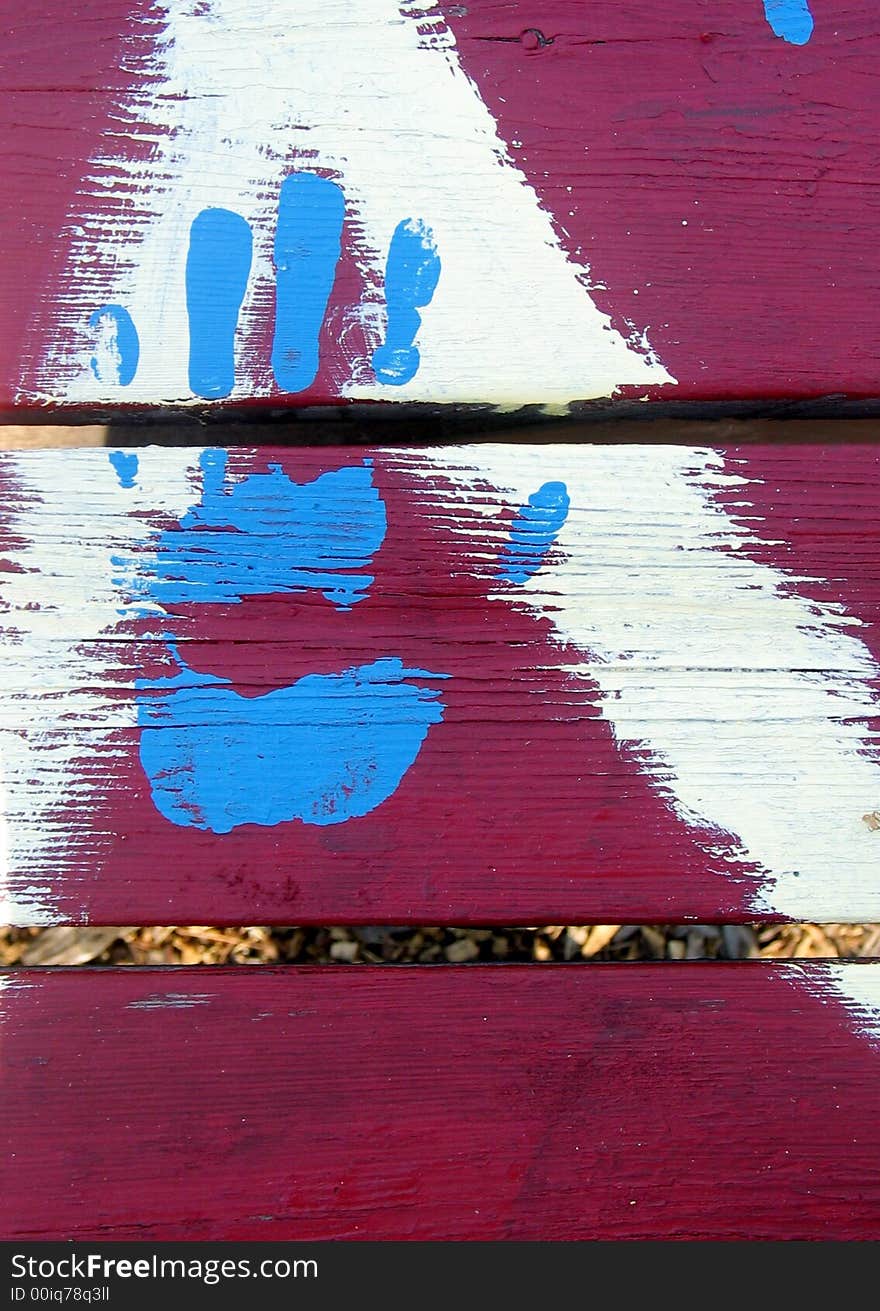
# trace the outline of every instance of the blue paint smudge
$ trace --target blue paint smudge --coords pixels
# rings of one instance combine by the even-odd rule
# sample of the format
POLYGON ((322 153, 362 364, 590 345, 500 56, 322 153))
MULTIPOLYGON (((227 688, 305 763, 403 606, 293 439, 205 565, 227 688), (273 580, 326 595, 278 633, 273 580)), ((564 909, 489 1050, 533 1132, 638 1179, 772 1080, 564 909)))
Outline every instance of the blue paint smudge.
POLYGON ((792 44, 803 45, 809 41, 815 24, 807 0, 764 0, 764 10, 766 18, 775 35, 792 44))
POLYGON ((186 292, 190 339, 189 360, 189 385, 196 395, 213 399, 228 396, 233 389, 235 380, 234 342, 239 313, 249 278, 252 256, 252 233, 249 225, 240 214, 218 208, 209 208, 201 212, 192 223, 186 266, 186 292))
POLYGON ((368 814, 393 794, 417 756, 431 725, 441 721, 444 709, 439 692, 404 680, 447 677, 404 667, 400 659, 386 658, 333 675, 307 675, 292 685, 249 699, 223 686, 228 680, 190 670, 171 647, 182 672, 172 678, 136 682, 139 693, 140 757, 158 811, 173 824, 225 834, 244 824, 272 825, 296 819, 325 827, 368 814))
POLYGON ((310 386, 317 374, 319 361, 319 338, 340 255, 345 202, 342 190, 335 182, 312 173, 298 173, 285 179, 280 192, 274 252, 276 271, 276 315, 271 361, 275 380, 283 392, 296 393, 310 386))
POLYGON ((246 596, 318 590, 339 609, 347 609, 363 598, 373 579, 364 571, 386 536, 386 507, 373 483, 370 463, 323 473, 309 484, 295 484, 276 463, 265 473, 254 474, 237 483, 226 482, 227 451, 209 448, 200 456, 203 475, 202 500, 179 521, 179 526, 159 533, 151 560, 128 560, 115 556, 112 563, 130 576, 115 581, 130 588, 136 598, 165 606, 183 603, 236 603, 246 596))
POLYGON ((138 454, 119 451, 109 453, 109 461, 116 471, 120 486, 124 489, 134 488, 139 467, 138 454))
POLYGON ((130 314, 123 306, 108 303, 93 312, 89 320, 90 327, 101 334, 101 351, 93 356, 90 362, 93 374, 100 382, 127 387, 134 378, 138 367, 140 348, 138 333, 130 314))
POLYGON ((423 222, 407 219, 398 224, 391 241, 386 268, 386 288, 387 322, 385 343, 373 352, 372 363, 376 378, 383 383, 400 386, 410 381, 418 370, 420 359, 418 348, 413 344, 422 320, 417 307, 425 307, 430 303, 439 281, 441 264, 432 232, 423 222))
POLYGON ((514 584, 522 584, 539 569, 567 518, 570 502, 565 483, 559 482, 547 482, 531 495, 527 506, 520 509, 512 525, 510 537, 502 552, 500 578, 514 584))

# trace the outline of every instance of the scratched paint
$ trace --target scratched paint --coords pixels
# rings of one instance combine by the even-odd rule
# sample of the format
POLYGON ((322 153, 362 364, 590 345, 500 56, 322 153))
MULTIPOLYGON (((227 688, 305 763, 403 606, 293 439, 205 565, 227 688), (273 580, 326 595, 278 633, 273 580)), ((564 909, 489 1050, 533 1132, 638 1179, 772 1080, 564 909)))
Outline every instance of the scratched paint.
POLYGON ((340 255, 345 202, 341 186, 330 180, 308 172, 287 177, 281 188, 274 251, 276 278, 275 328, 272 349, 272 369, 279 388, 284 392, 295 393, 309 387, 317 375, 319 360, 319 338, 340 255))
POLYGON ((230 395, 235 385, 235 339, 241 305, 245 294, 252 261, 252 235, 250 227, 240 215, 224 209, 210 208, 200 213, 192 223, 186 267, 186 300, 189 324, 189 382, 194 394, 205 398, 218 399, 230 395))
POLYGON ((440 722, 444 710, 437 691, 409 680, 435 680, 445 676, 406 667, 397 659, 383 659, 333 675, 307 675, 292 685, 258 697, 243 697, 224 686, 225 679, 193 672, 174 651, 180 674, 153 682, 139 680, 140 757, 157 809, 169 822, 225 834, 244 824, 271 826, 296 819, 319 826, 338 824, 368 814, 395 791, 418 754, 430 726, 440 722))
POLYGON ((96 336, 90 366, 93 375, 99 382, 121 387, 129 387, 137 371, 140 349, 138 334, 131 316, 125 308, 119 305, 108 304, 93 312, 88 323, 96 336))
POLYGON ((776 36, 791 44, 802 45, 809 41, 814 27, 814 21, 807 0, 764 0, 764 10, 766 18, 776 36))
POLYGON ((14 994, 31 990, 38 986, 34 979, 26 977, 22 972, 14 973, 7 971, 0 975, 0 1018, 7 1012, 6 1007, 14 1001, 14 994), (3 1001, 3 994, 6 994, 7 1002, 3 1001))
POLYGON ((154 994, 126 1003, 126 1009, 148 1011, 186 1009, 209 1005, 214 999, 214 994, 168 992, 154 994))
POLYGON ((155 7, 164 24, 147 78, 120 104, 118 122, 132 125, 107 138, 70 219, 69 261, 57 288, 58 318, 37 376, 24 385, 29 394, 69 400, 114 400, 119 393, 90 372, 90 344, 79 343, 63 307, 77 301, 83 286, 103 288, 103 299, 128 306, 141 336, 141 363, 126 399, 193 401, 202 392, 218 397, 230 380, 230 370, 209 387, 188 376, 186 354, 189 326, 183 288, 190 225, 204 209, 219 208, 238 213, 254 234, 253 265, 240 312, 233 398, 273 394, 259 341, 271 284, 279 189, 296 142, 308 147, 308 169, 340 180, 356 242, 351 249, 367 288, 367 299, 338 326, 338 343, 364 338, 364 348, 340 345, 347 374, 341 393, 355 398, 523 404, 524 400, 552 404, 612 394, 616 388, 673 381, 661 362, 616 331, 591 300, 589 270, 566 255, 549 215, 501 137, 475 83, 462 69, 453 35, 438 16, 425 32, 422 5, 392 0, 184 0, 164 0, 155 7), (419 331, 420 368, 410 382, 385 384, 372 371, 371 356, 383 344, 383 267, 395 231, 403 215, 428 215, 443 262, 443 274, 419 331), (90 219, 90 194, 123 191, 130 203, 102 210, 100 225, 90 219), (150 131, 150 159, 131 159, 126 135, 150 131), (355 110, 351 89, 365 88, 355 110))
POLYGON ((339 609, 347 609, 365 596, 373 577, 365 571, 384 539, 387 525, 385 505, 374 487, 370 463, 328 471, 311 482, 298 486, 276 465, 233 484, 226 479, 227 451, 209 448, 198 457, 203 477, 201 500, 180 519, 179 525, 158 535, 153 551, 145 560, 115 556, 117 582, 129 588, 137 608, 149 603, 160 611, 179 603, 239 603, 245 596, 318 590, 339 609))
POLYGON ((544 484, 529 497, 527 505, 519 511, 513 523, 509 540, 505 545, 502 553, 499 575, 503 580, 516 584, 522 584, 542 566, 568 515, 570 502, 565 484, 561 482, 550 482, 544 484))
POLYGON ((442 270, 433 232, 422 221, 406 220, 398 225, 392 237, 386 267, 385 287, 386 301, 386 330, 384 343, 374 351, 372 359, 374 372, 379 381, 397 387, 402 386, 413 379, 419 367, 420 355, 415 340, 422 321, 419 309, 431 304, 442 270))

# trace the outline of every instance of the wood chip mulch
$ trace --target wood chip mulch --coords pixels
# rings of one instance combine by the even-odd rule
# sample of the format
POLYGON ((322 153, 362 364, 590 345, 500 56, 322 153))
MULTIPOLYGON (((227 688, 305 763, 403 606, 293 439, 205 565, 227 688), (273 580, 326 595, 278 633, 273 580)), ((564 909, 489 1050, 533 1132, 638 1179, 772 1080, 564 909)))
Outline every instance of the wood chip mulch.
POLYGON ((880 956, 880 924, 810 924, 691 926, 592 925, 531 928, 315 927, 56 927, 41 929, 0 929, 0 966, 75 965, 163 965, 293 963, 443 963, 551 961, 713 960, 757 958, 860 958, 880 956))

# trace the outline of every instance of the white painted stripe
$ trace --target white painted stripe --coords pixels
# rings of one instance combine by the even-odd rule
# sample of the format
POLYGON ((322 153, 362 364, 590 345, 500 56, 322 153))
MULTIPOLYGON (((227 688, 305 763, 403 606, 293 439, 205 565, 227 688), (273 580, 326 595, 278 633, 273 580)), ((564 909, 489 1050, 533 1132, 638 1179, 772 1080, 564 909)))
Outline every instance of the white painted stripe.
POLYGON ((58 923, 52 886, 82 865, 84 849, 91 864, 99 861, 101 838, 92 817, 99 780, 81 762, 109 761, 123 752, 113 739, 118 730, 136 725, 135 698, 107 698, 106 687, 119 684, 118 671, 108 667, 106 650, 89 644, 116 631, 127 598, 114 581, 120 572, 111 558, 147 537, 161 516, 180 517, 198 495, 198 451, 179 450, 143 452, 135 488, 123 490, 106 452, 33 452, 3 455, 17 494, 6 502, 5 531, 23 540, 2 552, 17 572, 3 572, 3 685, 0 691, 0 785, 3 790, 0 879, 0 923, 15 925, 58 923), (69 725, 88 725, 88 735, 72 737, 69 725))
MULTIPOLYGON (((755 915, 771 911, 796 919, 834 920, 845 905, 850 919, 880 920, 877 837, 861 818, 880 804, 880 771, 864 720, 878 709, 868 681, 879 674, 871 653, 855 634, 857 623, 837 608, 811 599, 808 579, 794 589, 792 576, 748 558, 749 534, 717 503, 716 492, 744 483, 724 470, 718 453, 675 447, 509 447, 485 445, 451 453, 448 449, 402 457, 430 477, 452 470, 458 489, 497 488, 519 506, 545 481, 565 481, 572 509, 546 566, 517 592, 508 587, 496 594, 551 622, 560 639, 584 654, 583 673, 599 685, 601 710, 617 739, 685 823, 713 834, 709 848, 740 879, 756 866, 750 899, 755 915)), ((497 496, 469 499, 469 508, 497 514, 497 496)), ((485 541, 486 523, 472 528, 485 541)))
MULTIPOLYGON (((344 189, 371 300, 331 326, 350 362, 349 396, 401 400, 554 404, 609 395, 619 386, 673 382, 641 337, 625 340, 590 300, 588 272, 567 257, 531 185, 516 167, 479 92, 460 66, 453 35, 446 29, 420 36, 421 6, 376 0, 164 0, 165 30, 155 60, 153 90, 134 93, 119 112, 120 123, 83 186, 81 208, 69 219, 70 260, 57 301, 56 341, 38 377, 24 379, 22 395, 84 400, 189 400, 184 271, 190 224, 203 207, 218 206, 240 212, 255 229, 254 269, 238 333, 243 343, 270 315, 275 208, 281 181, 292 168, 331 170, 344 189), (391 232, 405 217, 425 221, 434 231, 442 263, 440 283, 417 338, 423 363, 414 380, 403 387, 382 386, 372 377, 369 356, 384 334, 382 279, 391 232), (136 381, 124 389, 99 382, 90 371, 89 313, 108 300, 123 305, 133 316, 142 345, 136 381), (117 140, 127 134, 156 140, 149 165, 121 160, 117 140), (91 194, 125 197, 97 222, 90 211, 91 194), (363 323, 369 350, 353 345, 363 323)), ((269 361, 252 361, 248 374, 239 368, 235 397, 267 393, 269 361)))

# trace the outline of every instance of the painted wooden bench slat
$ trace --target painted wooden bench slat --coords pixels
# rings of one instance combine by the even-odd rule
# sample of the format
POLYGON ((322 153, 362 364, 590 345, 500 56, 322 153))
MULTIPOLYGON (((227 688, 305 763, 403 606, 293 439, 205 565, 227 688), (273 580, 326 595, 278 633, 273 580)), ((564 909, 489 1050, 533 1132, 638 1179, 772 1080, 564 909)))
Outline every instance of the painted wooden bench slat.
POLYGON ((877 262, 880 216, 875 200, 879 22, 871 6, 846 0, 678 0, 673 12, 648 0, 602 4, 571 0, 479 0, 437 7, 387 0, 216 0, 87 0, 73 18, 63 0, 0 0, 0 158, 4 174, 0 259, 0 407, 248 404, 273 408, 354 400, 562 404, 599 398, 700 401, 822 397, 877 398, 880 314, 877 262))
POLYGON ((0 595, 4 604, 0 727, 3 774, 4 922, 233 923, 553 923, 796 918, 832 921, 880 919, 878 726, 880 453, 873 446, 696 448, 488 444, 430 449, 101 450, 4 454, 0 459, 0 595))
POLYGON ((3 978, 3 1132, 13 1140, 14 1174, 0 1191, 3 1235, 8 1238, 129 1239, 512 1238, 876 1238, 880 1202, 880 1146, 876 1132, 876 1066, 880 1033, 880 965, 808 963, 780 965, 756 963, 602 967, 349 967, 8 971, 3 978))

